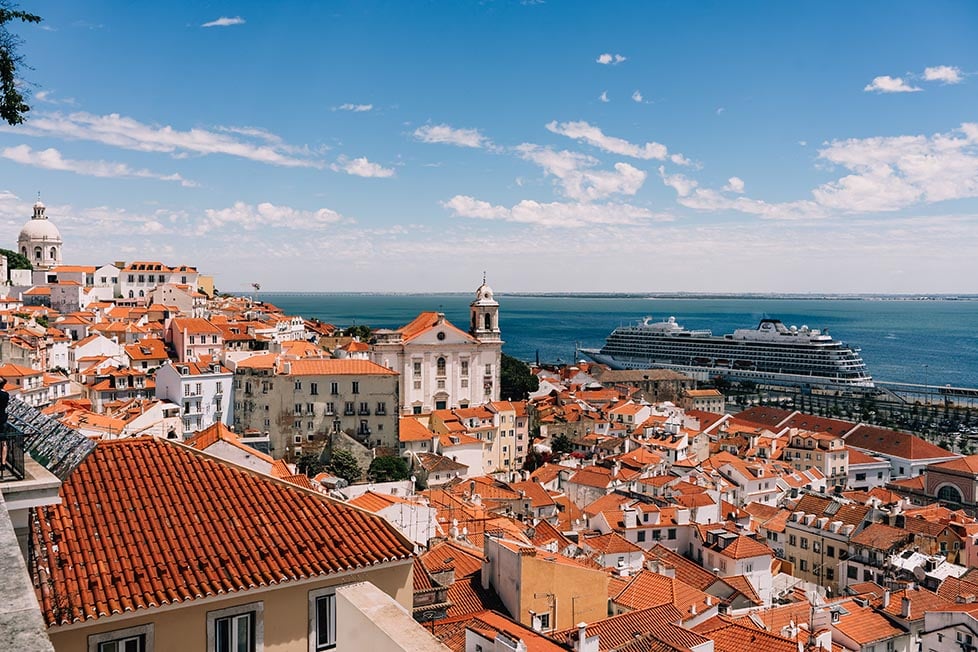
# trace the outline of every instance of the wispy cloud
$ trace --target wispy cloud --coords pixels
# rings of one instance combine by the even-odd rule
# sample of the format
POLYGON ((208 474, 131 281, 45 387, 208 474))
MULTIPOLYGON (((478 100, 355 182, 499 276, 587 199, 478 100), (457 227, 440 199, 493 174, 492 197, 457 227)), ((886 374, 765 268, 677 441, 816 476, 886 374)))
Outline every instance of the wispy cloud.
POLYGON ((73 105, 77 103, 73 98, 56 98, 54 91, 48 90, 41 90, 34 94, 35 99, 40 102, 50 104, 62 104, 73 105))
POLYGON ((356 112, 369 112, 374 108, 372 104, 360 104, 346 103, 334 108, 334 111, 338 110, 356 112))
POLYGON ((863 90, 866 92, 891 93, 918 92, 922 90, 905 82, 902 78, 887 76, 878 76, 873 79, 871 83, 865 86, 863 90))
MULTIPOLYGON (((275 134, 251 128, 217 127, 215 131, 197 128, 178 130, 169 125, 163 126, 149 125, 119 114, 95 115, 83 111, 69 114, 51 113, 34 116, 28 123, 18 126, 16 133, 21 135, 57 137, 73 140, 85 140, 136 151, 169 153, 174 155, 199 154, 223 154, 278 166, 322 168, 324 164, 309 154, 302 148, 286 145, 275 134), (234 135, 256 138, 262 142, 250 142, 234 135)), ((11 127, 0 127, 0 131, 13 132, 11 127)))
POLYGON ((610 102, 610 100, 608 96, 607 91, 604 91, 600 94, 599 99, 601 102, 606 103, 610 102))
POLYGON ((597 56, 596 62, 603 65, 617 65, 627 60, 627 57, 618 54, 604 53, 597 56))
POLYGON ((352 159, 348 159, 341 157, 338 161, 330 166, 333 171, 341 171, 351 175, 372 178, 388 178, 394 176, 395 170, 391 168, 386 168, 376 163, 371 162, 365 157, 361 157, 352 159))
POLYGON ((647 176, 646 172, 623 162, 615 163, 613 171, 592 169, 599 163, 596 158, 565 150, 559 151, 533 144, 525 143, 515 148, 525 160, 532 162, 541 167, 547 175, 553 176, 562 194, 579 202, 589 202, 603 199, 616 194, 633 195, 642 187, 647 176))
POLYGON ((730 177, 727 183, 722 189, 726 191, 735 193, 740 194, 744 193, 745 188, 745 184, 743 180, 738 177, 730 177))
POLYGON ((454 128, 446 124, 438 125, 424 125, 413 132, 414 137, 422 142, 429 143, 449 144, 462 147, 479 148, 491 145, 490 141, 477 129, 461 128, 454 128))
POLYGON ((51 170, 66 171, 81 175, 106 178, 143 178, 177 182, 186 187, 193 187, 197 185, 178 174, 163 174, 144 169, 134 169, 123 163, 65 159, 57 149, 34 150, 25 144, 3 149, 0 153, 2 157, 20 164, 51 170))
MULTIPOLYGON (((777 203, 770 203, 746 197, 729 197, 715 190, 700 187, 696 181, 680 174, 669 175, 660 167, 659 172, 664 184, 676 190, 678 203, 686 207, 709 211, 731 210, 773 218, 825 217, 830 215, 861 214, 897 211, 917 204, 978 197, 978 123, 964 123, 957 130, 931 135, 877 137, 830 141, 819 150, 818 159, 823 162, 840 166, 852 173, 814 188, 809 199, 777 203)), ((726 192, 740 193, 744 187, 733 180, 737 177, 730 179, 724 188, 726 192)))
POLYGON ((222 16, 214 20, 202 24, 201 27, 205 28, 220 27, 226 27, 245 24, 246 20, 239 16, 229 17, 222 16))
POLYGON ((642 94, 639 90, 635 90, 631 96, 632 100, 637 103, 643 103, 644 99, 642 94))
POLYGON ((607 152, 644 160, 668 160, 681 165, 689 165, 690 161, 679 154, 670 155, 666 146, 656 142, 651 141, 638 145, 621 138, 606 135, 600 128, 585 121, 558 122, 554 120, 545 126, 551 132, 584 142, 607 152))
POLYGON ((960 83, 963 79, 963 73, 959 68, 952 66, 947 66, 943 65, 941 66, 929 67, 925 68, 923 75, 924 80, 929 81, 938 81, 948 85, 960 83))
POLYGON ((305 210, 284 206, 276 205, 266 202, 253 205, 239 201, 229 207, 221 209, 208 209, 204 211, 205 216, 196 229, 200 234, 235 226, 247 231, 272 228, 285 228, 297 230, 315 230, 327 228, 343 220, 343 216, 331 209, 305 210))
POLYGON ((532 200, 523 200, 511 207, 496 205, 465 195, 457 195, 441 204, 457 217, 528 224, 551 228, 579 228, 600 225, 627 225, 666 220, 670 218, 641 207, 622 203, 599 204, 590 204, 555 202, 540 202, 532 200))

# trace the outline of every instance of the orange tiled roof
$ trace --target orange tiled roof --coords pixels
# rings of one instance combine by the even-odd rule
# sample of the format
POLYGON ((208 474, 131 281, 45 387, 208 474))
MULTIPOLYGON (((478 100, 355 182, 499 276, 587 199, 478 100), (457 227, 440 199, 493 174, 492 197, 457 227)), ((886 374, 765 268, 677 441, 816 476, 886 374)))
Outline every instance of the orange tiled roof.
POLYGON ((695 605, 700 612, 707 609, 707 602, 714 602, 715 598, 677 579, 658 574, 644 569, 633 577, 621 591, 612 597, 614 603, 633 610, 673 603, 683 613, 689 612, 690 607, 695 605))
POLYGON ((846 446, 854 446, 874 452, 910 460, 917 460, 954 457, 955 454, 912 434, 878 427, 861 425, 848 433, 845 438, 846 446))
POLYGON ((397 376, 397 372, 368 360, 356 359, 301 359, 290 361, 291 369, 288 375, 295 376, 322 375, 374 375, 397 376))
POLYGON ((401 333, 402 340, 406 342, 416 338, 439 325, 439 321, 441 326, 470 341, 475 341, 470 335, 459 329, 437 312, 421 312, 414 320, 397 330, 401 333))
POLYGON ((411 557, 412 544, 379 517, 216 459, 186 447, 148 436, 100 443, 61 487, 62 504, 39 508, 32 513, 32 547, 35 556, 34 579, 47 625, 69 624, 110 615, 321 576, 411 557))

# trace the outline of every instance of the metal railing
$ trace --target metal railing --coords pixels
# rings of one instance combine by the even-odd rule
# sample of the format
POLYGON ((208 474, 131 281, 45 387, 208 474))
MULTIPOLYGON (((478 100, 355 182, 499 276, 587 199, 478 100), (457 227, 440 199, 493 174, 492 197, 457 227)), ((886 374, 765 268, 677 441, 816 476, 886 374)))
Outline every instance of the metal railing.
POLYGON ((25 476, 24 453, 24 434, 9 422, 0 434, 0 481, 17 480, 23 480, 25 476))

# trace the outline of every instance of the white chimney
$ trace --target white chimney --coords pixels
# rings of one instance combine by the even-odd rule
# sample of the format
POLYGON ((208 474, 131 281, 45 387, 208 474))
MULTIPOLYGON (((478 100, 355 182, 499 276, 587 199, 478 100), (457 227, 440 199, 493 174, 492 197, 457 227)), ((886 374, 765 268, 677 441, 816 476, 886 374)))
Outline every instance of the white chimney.
POLYGON ((891 597, 891 593, 889 589, 883 591, 882 608, 886 609, 889 605, 891 597))
POLYGON ((901 617, 906 619, 910 617, 911 609, 911 600, 907 597, 903 597, 901 600, 901 617))

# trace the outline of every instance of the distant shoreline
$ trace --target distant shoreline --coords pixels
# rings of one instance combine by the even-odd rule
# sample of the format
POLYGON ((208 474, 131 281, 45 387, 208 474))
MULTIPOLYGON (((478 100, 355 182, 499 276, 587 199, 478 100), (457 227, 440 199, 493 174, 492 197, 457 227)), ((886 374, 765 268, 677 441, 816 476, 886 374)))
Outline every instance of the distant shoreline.
MULTIPOLYGON (((758 293, 662 293, 560 292, 497 292, 496 296, 503 297, 603 299, 696 300, 712 299, 735 300, 828 300, 851 301, 978 301, 978 295, 933 294, 824 294, 758 293)), ((380 297, 413 296, 469 296, 472 292, 343 292, 311 291, 283 291, 265 290, 258 292, 239 292, 229 293, 235 296, 250 296, 259 299, 263 296, 376 296, 380 297)))

